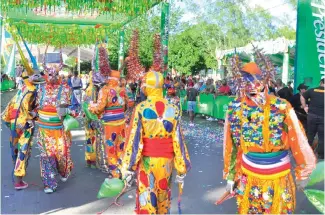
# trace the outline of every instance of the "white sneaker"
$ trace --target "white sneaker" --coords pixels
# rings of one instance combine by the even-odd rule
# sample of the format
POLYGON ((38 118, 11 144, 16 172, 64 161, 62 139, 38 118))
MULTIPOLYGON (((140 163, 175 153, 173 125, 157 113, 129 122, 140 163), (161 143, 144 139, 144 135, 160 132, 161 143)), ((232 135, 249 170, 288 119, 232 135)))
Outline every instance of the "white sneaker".
POLYGON ((44 192, 47 194, 53 193, 54 191, 54 190, 48 187, 44 189, 44 192))
POLYGON ((68 179, 68 177, 64 177, 60 176, 62 177, 60 178, 62 182, 66 182, 68 179))
POLYGON ((211 117, 206 119, 209 121, 211 121, 215 120, 211 117))
POLYGON ((194 126, 194 123, 190 123, 189 126, 192 127, 194 126))

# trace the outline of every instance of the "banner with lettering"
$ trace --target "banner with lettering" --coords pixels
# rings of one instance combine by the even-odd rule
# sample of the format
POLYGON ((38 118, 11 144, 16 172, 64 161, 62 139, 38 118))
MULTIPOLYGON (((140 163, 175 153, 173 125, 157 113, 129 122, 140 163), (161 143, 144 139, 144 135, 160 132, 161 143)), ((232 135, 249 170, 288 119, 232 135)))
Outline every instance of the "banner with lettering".
POLYGON ((324 78, 325 74, 325 14, 325 0, 298 0, 297 14, 296 49, 295 72, 295 91, 299 84, 304 83, 310 87, 314 87, 318 86, 321 78, 324 78))

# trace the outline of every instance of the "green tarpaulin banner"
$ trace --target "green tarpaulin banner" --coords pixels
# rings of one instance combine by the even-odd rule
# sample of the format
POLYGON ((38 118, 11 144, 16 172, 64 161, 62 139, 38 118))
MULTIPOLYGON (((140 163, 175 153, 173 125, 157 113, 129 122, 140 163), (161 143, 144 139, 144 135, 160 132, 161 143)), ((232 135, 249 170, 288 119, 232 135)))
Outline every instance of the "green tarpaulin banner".
POLYGON ((325 23, 325 0, 298 0, 297 14, 296 49, 295 74, 295 90, 299 84, 304 83, 310 87, 314 87, 318 86, 321 78, 324 78, 325 70, 325 35, 324 31, 325 23))
POLYGON ((10 80, 3 80, 0 85, 0 90, 2 91, 6 91, 15 87, 15 82, 10 80))
MULTIPOLYGON (((234 100, 235 97, 225 96, 217 96, 215 99, 214 95, 210 94, 200 94, 200 102, 197 101, 195 111, 195 113, 203 114, 218 119, 225 119, 225 117, 228 106, 229 103, 234 100)), ((180 94, 180 100, 182 108, 182 110, 187 110, 187 102, 185 99, 186 95, 186 91, 184 90, 179 92, 179 96, 180 94)))

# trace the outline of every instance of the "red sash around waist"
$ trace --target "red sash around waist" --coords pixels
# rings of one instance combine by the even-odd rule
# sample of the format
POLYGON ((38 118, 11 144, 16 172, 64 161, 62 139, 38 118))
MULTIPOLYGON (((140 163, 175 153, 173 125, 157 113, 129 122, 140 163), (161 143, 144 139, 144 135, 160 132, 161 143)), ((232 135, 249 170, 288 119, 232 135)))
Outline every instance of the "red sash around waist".
POLYGON ((153 139, 147 138, 143 138, 143 143, 144 145, 142 153, 143 156, 154 157, 174 158, 173 142, 172 138, 151 138, 153 139))

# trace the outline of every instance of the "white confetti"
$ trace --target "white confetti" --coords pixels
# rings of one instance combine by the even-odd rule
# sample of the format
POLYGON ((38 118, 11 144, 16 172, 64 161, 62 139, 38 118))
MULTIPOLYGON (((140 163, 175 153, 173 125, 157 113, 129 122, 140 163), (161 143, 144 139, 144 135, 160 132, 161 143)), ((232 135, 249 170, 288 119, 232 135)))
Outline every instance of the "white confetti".
POLYGON ((5 196, 5 198, 9 198, 9 196, 5 196))

